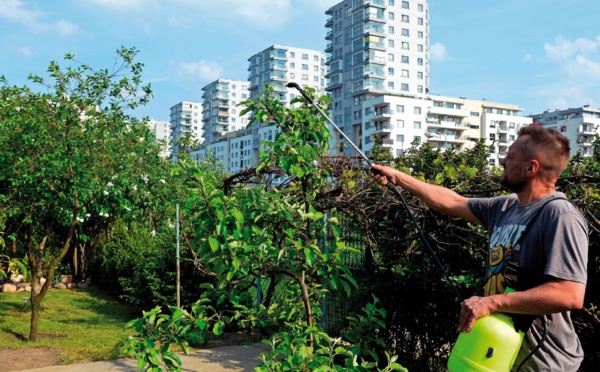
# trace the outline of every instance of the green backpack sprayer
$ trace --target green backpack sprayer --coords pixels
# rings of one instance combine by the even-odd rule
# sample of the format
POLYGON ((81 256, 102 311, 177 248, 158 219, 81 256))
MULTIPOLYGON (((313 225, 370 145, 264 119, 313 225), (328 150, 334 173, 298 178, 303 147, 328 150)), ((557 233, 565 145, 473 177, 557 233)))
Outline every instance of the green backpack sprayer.
MULTIPOLYGON (((453 372, 510 372, 523 340, 524 333, 516 330, 513 319, 509 314, 496 313, 478 319, 470 332, 460 334, 451 352, 448 362, 448 371, 453 372)), ((387 182, 386 186, 399 197, 406 208, 416 228, 423 243, 441 270, 462 303, 464 299, 452 282, 449 276, 435 252, 430 245, 402 193, 391 182, 387 182)), ((291 82, 285 86, 298 90, 311 106, 317 109, 323 116, 343 137, 365 161, 370 168, 373 164, 369 159, 345 134, 297 83, 291 82)), ((519 367, 541 346, 541 341, 519 367)), ((507 288, 507 292, 515 290, 507 288)))

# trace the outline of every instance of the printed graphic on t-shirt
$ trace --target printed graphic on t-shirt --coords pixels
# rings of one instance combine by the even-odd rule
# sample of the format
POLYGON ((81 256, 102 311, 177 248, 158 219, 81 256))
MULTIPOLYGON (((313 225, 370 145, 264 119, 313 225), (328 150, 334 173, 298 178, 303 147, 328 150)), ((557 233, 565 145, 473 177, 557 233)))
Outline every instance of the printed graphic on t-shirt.
POLYGON ((517 279, 515 273, 507 273, 507 264, 509 261, 516 263, 520 245, 514 246, 524 231, 527 225, 510 224, 500 226, 494 226, 493 231, 490 237, 490 247, 488 257, 488 272, 487 274, 489 278, 486 283, 485 292, 485 296, 503 293, 506 287, 507 278, 516 282, 517 279))

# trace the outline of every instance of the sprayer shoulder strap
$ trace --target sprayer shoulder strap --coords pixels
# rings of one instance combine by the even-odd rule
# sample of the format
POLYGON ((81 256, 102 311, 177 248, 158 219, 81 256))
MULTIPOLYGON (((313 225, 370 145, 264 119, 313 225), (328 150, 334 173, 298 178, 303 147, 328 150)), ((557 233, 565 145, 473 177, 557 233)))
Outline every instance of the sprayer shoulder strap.
POLYGON ((565 197, 559 196, 560 197, 552 198, 543 202, 542 204, 535 213, 526 226, 524 231, 523 232, 514 244, 514 246, 516 246, 521 243, 523 239, 525 236, 537 219, 546 205, 553 201, 558 200, 564 200, 568 201, 569 200, 565 197))

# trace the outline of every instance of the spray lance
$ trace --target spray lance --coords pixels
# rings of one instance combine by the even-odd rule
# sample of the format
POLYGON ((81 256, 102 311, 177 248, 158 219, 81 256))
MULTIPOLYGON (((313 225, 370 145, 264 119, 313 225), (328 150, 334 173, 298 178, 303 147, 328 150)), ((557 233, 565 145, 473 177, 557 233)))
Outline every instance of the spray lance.
MULTIPOLYGON (((509 315, 501 313, 495 313, 478 319, 470 332, 460 334, 451 352, 447 368, 451 372, 510 372, 522 342, 524 333, 516 331, 512 319, 509 315)), ((417 230, 421 240, 461 302, 465 300, 453 283, 437 255, 429 243, 402 193, 390 181, 385 185, 396 195, 400 198, 417 230)), ((294 88, 306 99, 309 104, 320 112, 329 124, 333 126, 370 167, 373 163, 347 136, 296 82, 290 82, 285 85, 289 88, 294 88)), ((372 167, 371 172, 377 172, 372 167)), ((512 290, 507 288, 507 292, 512 290)))

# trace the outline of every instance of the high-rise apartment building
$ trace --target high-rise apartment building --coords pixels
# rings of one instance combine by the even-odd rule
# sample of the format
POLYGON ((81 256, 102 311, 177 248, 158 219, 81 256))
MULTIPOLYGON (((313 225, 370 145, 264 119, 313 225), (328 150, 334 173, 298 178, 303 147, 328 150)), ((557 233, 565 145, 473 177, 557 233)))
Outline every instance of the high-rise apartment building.
POLYGON ((171 129, 170 122, 150 119, 148 123, 150 130, 154 133, 157 140, 163 142, 164 146, 160 154, 161 156, 166 157, 170 157, 171 151, 171 129))
POLYGON ((321 51, 278 45, 274 45, 249 57, 249 89, 251 98, 258 98, 264 90, 264 84, 271 84, 277 97, 283 104, 288 104, 291 99, 299 93, 295 90, 286 87, 287 82, 295 82, 302 86, 310 86, 323 93, 325 88, 325 56, 321 51))
POLYGON ((244 107, 237 107, 239 103, 249 98, 248 81, 240 81, 223 79, 219 79, 202 88, 203 92, 203 104, 202 121, 204 137, 204 142, 211 143, 216 139, 226 133, 243 129, 247 127, 249 114, 241 116, 240 114, 244 107))
POLYGON ((172 139, 172 156, 174 159, 179 151, 178 141, 183 137, 190 135, 192 140, 201 141, 202 139, 202 104, 198 102, 188 101, 184 101, 175 105, 170 108, 170 124, 172 139))
MULTIPOLYGON (((397 1, 393 0, 345 0, 327 10, 325 14, 330 15, 325 26, 331 30, 326 33, 326 38, 329 42, 325 51, 329 53, 327 74, 328 84, 326 89, 334 99, 331 110, 332 118, 350 139, 359 143, 362 136, 363 126, 362 118, 364 114, 362 107, 363 102, 385 95, 400 97, 425 97, 429 92, 429 9, 426 0, 397 1)), ((332 145, 337 147, 342 136, 334 136, 337 142, 332 145)))
POLYGON ((594 148, 593 143, 595 136, 600 134, 600 109, 592 109, 588 104, 582 107, 551 111, 547 110, 540 114, 530 115, 535 123, 539 123, 546 127, 554 129, 560 132, 570 140, 572 156, 579 153, 584 157, 589 157, 594 155, 594 148))

